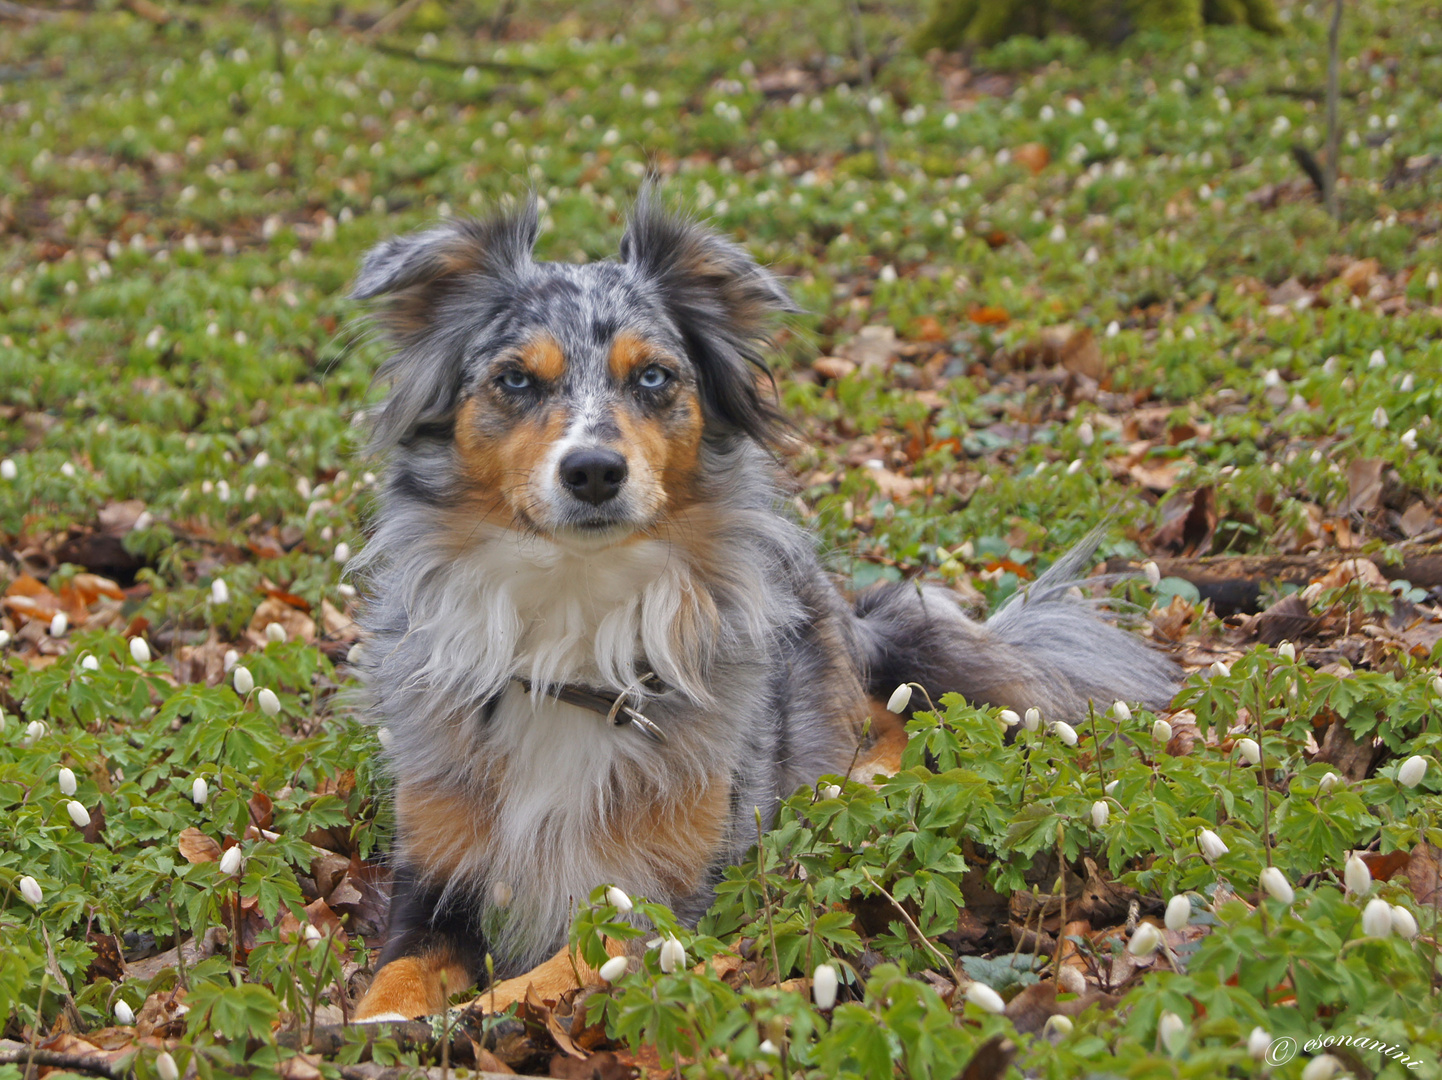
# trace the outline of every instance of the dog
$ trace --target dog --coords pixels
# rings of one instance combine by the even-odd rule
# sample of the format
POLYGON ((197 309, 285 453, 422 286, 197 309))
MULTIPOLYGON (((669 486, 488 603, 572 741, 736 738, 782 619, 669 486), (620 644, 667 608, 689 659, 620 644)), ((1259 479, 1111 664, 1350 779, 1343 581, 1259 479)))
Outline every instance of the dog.
POLYGON ((562 950, 577 902, 603 883, 665 903, 690 924, 704 914, 721 873, 754 843, 757 807, 769 823, 781 798, 827 774, 845 774, 878 703, 903 681, 1061 720, 1084 716, 1089 700, 1166 704, 1177 680, 1171 661, 1065 594, 1095 543, 1073 552, 986 624, 970 621, 948 589, 887 582, 848 603, 819 563, 812 537, 783 511, 775 449, 785 423, 763 389, 764 354, 777 319, 796 310, 784 286, 738 245, 666 209, 648 188, 635 205, 615 260, 579 265, 535 261, 538 215, 533 204, 483 220, 455 220, 377 245, 364 259, 351 296, 379 302, 374 316, 394 350, 376 372, 391 388, 373 420, 373 449, 389 458, 372 533, 356 564, 369 592, 361 673, 395 790, 394 886, 388 938, 357 1020, 429 1015, 484 975, 517 976, 562 950))

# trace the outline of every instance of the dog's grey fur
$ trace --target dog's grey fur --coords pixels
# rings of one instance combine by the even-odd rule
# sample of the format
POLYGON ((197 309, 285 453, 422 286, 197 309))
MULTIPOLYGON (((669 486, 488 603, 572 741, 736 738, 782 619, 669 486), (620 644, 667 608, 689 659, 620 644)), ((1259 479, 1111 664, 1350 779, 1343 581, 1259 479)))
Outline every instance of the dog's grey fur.
POLYGON ((903 680, 1019 709, 1037 704, 1050 719, 1077 719, 1090 698, 1165 704, 1175 680, 1167 661, 1062 593, 1092 552, 1080 549, 985 625, 971 622, 943 588, 888 584, 847 605, 817 562, 811 538, 783 512, 769 443, 778 421, 753 377, 772 317, 791 308, 785 290, 738 246, 663 212, 643 195, 615 262, 581 266, 534 262, 535 208, 483 222, 456 222, 378 246, 365 261, 353 295, 392 298, 381 316, 397 348, 379 371, 392 390, 374 425, 375 446, 391 457, 373 534, 357 563, 370 592, 363 663, 373 721, 388 728, 386 763, 402 792, 445 792, 461 810, 447 834, 414 835, 400 815, 399 894, 387 959, 442 945, 463 952, 473 974, 488 949, 504 972, 523 970, 562 944, 575 902, 604 882, 669 903, 688 921, 704 912, 718 870, 741 857, 754 838, 754 808, 769 821, 779 800, 800 785, 844 770, 855 750, 868 693, 884 698, 903 680), (579 532, 572 509, 548 487, 526 530, 479 521, 462 545, 438 522, 460 503, 465 480, 456 448, 457 409, 486 378, 496 357, 536 326, 557 338, 569 358, 566 379, 553 393, 575 403, 567 439, 605 438, 605 416, 619 391, 607 384, 604 357, 610 336, 632 325, 671 345, 680 359, 676 378, 697 391, 706 419, 694 495, 699 512, 657 517, 622 501, 600 534, 579 532), (727 820, 700 879, 678 892, 664 864, 620 860, 596 837, 656 827, 638 808, 671 806, 724 784, 727 820), (669 737, 664 747, 542 692, 567 683, 620 692, 642 668, 661 676, 664 692, 639 692, 638 705, 669 737), (691 618, 698 604, 715 618, 691 618))

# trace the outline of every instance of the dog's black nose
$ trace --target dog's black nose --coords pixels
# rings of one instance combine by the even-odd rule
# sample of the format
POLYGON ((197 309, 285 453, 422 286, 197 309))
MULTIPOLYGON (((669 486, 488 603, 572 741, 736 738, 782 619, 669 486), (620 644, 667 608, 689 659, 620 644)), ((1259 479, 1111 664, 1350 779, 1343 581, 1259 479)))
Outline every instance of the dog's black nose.
POLYGON ((563 485, 576 497, 595 506, 604 503, 617 496, 628 474, 627 460, 617 452, 599 448, 573 450, 560 461, 560 475, 563 485))

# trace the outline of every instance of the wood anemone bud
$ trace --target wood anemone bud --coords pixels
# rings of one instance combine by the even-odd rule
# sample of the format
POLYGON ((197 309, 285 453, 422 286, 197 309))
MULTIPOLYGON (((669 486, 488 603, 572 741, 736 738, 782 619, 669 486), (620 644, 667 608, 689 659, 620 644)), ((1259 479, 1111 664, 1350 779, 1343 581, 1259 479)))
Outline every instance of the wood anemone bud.
POLYGON ((905 683, 896 687, 887 702, 888 711, 899 714, 907 707, 911 699, 912 689, 910 685, 905 683))
POLYGON ((1177 1014, 1173 1012, 1163 1012, 1158 1022, 1158 1034, 1163 1045, 1168 1052, 1174 1055, 1179 1054, 1186 1046, 1188 1033, 1185 1021, 1177 1014))
POLYGON ((1418 925, 1410 910, 1400 905, 1393 905, 1391 909, 1391 921, 1393 931, 1401 937, 1407 940, 1411 940, 1417 937, 1419 930, 1418 925))
POLYGON ((1036 732, 1041 727, 1041 714, 1039 709, 1035 707, 1030 707, 1025 712, 1023 722, 1027 730, 1031 732, 1036 732))
POLYGON ((1104 829, 1109 820, 1109 805, 1103 800, 1098 800, 1093 803, 1091 809, 1091 820, 1094 828, 1098 830, 1104 829))
POLYGON ((1182 893, 1172 897, 1167 904, 1164 920, 1167 929, 1174 931, 1179 931, 1185 928, 1190 922, 1192 906, 1188 897, 1182 893))
POLYGON ((1354 854, 1347 859, 1344 868, 1344 882, 1348 893, 1355 896, 1363 896, 1369 891, 1373 880, 1370 870, 1365 861, 1358 854, 1354 854))
POLYGON ((816 968, 813 974, 812 984, 813 998, 817 1008, 823 1011, 828 1011, 835 1006, 839 984, 839 979, 835 968, 828 964, 822 964, 816 968))
POLYGON ((599 968, 597 974, 606 984, 613 984, 627 972, 628 962, 626 956, 617 956, 609 959, 599 968))
POLYGON ((134 661, 140 665, 151 662, 151 653, 148 644, 144 638, 137 636, 130 639, 129 650, 134 661))
POLYGON ((27 875, 20 878, 17 885, 18 890, 23 898, 34 907, 38 907, 43 901, 43 893, 35 878, 27 875))
POLYGON ((660 947, 659 962, 662 971, 668 974, 673 973, 685 967, 686 963, 686 956, 684 948, 678 939, 674 935, 667 937, 660 947))
POLYGON ((237 694, 243 697, 247 696, 254 690, 254 679, 248 668, 238 666, 234 670, 232 677, 233 686, 237 694))
POLYGON ((67 811, 73 823, 78 827, 83 829, 91 824, 91 818, 87 809, 78 801, 72 800, 67 803, 67 811))
POLYGON ((630 897, 622 890, 615 886, 608 886, 605 895, 606 902, 616 909, 619 914, 624 915, 630 913, 633 909, 633 903, 630 897))
POLYGON ((122 1026, 129 1026, 133 1024, 135 1020, 135 1015, 130 1005, 122 999, 118 999, 113 1006, 113 1013, 118 1024, 122 1026))
POLYGON ((276 694, 268 688, 262 688, 257 695, 257 702, 262 712, 266 715, 272 717, 276 716, 280 710, 280 703, 276 694))
POLYGON ((1113 716, 1119 721, 1124 722, 1129 722, 1132 718, 1132 713, 1128 704, 1122 700, 1118 700, 1113 703, 1111 711, 1113 716))
POLYGON ((1389 936, 1393 928, 1391 906, 1384 900, 1378 898, 1370 901, 1363 910, 1362 921, 1362 928, 1365 935, 1369 937, 1382 938, 1389 936))
POLYGON ((63 767, 59 770, 58 777, 58 785, 62 793, 67 796, 72 796, 76 793, 77 787, 77 781, 74 771, 67 767, 63 767))
POLYGON ((1248 1054, 1255 1060, 1259 1061, 1264 1060, 1267 1051, 1272 1042, 1272 1035, 1262 1027, 1258 1026, 1253 1028, 1248 1038, 1247 1045, 1248 1054))
POLYGON ((1414 755, 1404 761, 1397 771, 1396 778, 1401 785, 1410 788, 1416 787, 1424 777, 1429 763, 1420 755, 1414 755))
POLYGON ((235 876, 243 866, 243 857, 239 847, 233 846, 225 851, 219 861, 219 871, 226 876, 235 876))
POLYGON ((1236 741, 1236 746, 1242 759, 1252 765, 1258 765, 1261 760, 1261 753, 1259 745, 1255 740, 1248 738, 1243 738, 1236 741))
POLYGON ((1148 957, 1155 953, 1162 943, 1162 935, 1154 924, 1143 922, 1138 925, 1127 946, 1127 952, 1133 956, 1140 958, 1148 957))
POLYGON ((1198 842, 1201 852, 1208 861, 1214 860, 1229 852, 1229 848, 1216 832, 1209 829, 1202 829, 1198 835, 1198 842))
POLYGON ((1153 724, 1151 733, 1154 741, 1160 744, 1165 745, 1171 741, 1173 730, 1169 722, 1163 719, 1158 719, 1153 724))
POLYGON ((1294 891, 1281 870, 1274 866, 1264 868, 1259 877, 1259 885, 1274 899, 1286 905, 1290 905, 1294 900, 1294 891))
POLYGON ((965 995, 967 1000, 986 1012, 994 1014, 1002 1014, 1005 1010, 1006 1004, 1001 995, 987 984, 980 982, 973 982, 966 988, 965 995))
POLYGON ((162 1051, 157 1057, 155 1063, 155 1071, 160 1080, 179 1080, 180 1075, 178 1067, 174 1059, 170 1053, 162 1051))
POLYGON ((1051 730, 1067 747, 1075 747, 1078 743, 1078 735, 1075 729, 1068 723, 1058 720, 1051 725, 1051 730))
POLYGON ((198 808, 202 808, 207 804, 209 793, 209 785, 204 777, 198 776, 193 779, 191 787, 191 799, 198 808))

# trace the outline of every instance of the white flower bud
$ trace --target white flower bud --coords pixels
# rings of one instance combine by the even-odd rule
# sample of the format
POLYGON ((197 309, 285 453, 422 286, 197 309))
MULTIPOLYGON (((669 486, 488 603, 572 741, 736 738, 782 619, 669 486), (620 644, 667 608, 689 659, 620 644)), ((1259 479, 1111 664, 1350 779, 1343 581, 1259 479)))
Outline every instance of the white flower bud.
POLYGON ((1185 928, 1190 922, 1192 906, 1188 897, 1182 893, 1172 897, 1167 904, 1164 921, 1168 930, 1179 931, 1185 928))
POLYGON ((1169 722, 1163 719, 1159 719, 1154 722, 1151 732, 1153 740, 1164 745, 1171 741, 1173 730, 1169 722))
POLYGON ((209 791, 208 783, 204 777, 198 776, 193 779, 191 787, 191 799, 197 807, 203 808, 208 801, 209 791))
POLYGON ((1393 931, 1401 937, 1408 940, 1415 938, 1419 932, 1418 924, 1409 909, 1400 905, 1393 905, 1391 911, 1391 922, 1393 931))
POLYGON ((135 1015, 131 1006, 122 999, 118 999, 113 1006, 113 1013, 117 1023, 123 1026, 129 1026, 133 1024, 135 1020, 135 1015))
POLYGON ((239 654, 236 649, 230 649, 225 652, 223 659, 223 671, 227 673, 231 672, 236 666, 239 660, 239 654))
POLYGON ((912 689, 909 684, 901 684, 894 690, 887 703, 888 711, 900 714, 907 706, 911 700, 912 689))
POLYGON ((1155 925, 1144 921, 1138 925, 1127 946, 1127 952, 1135 957, 1142 958, 1148 957, 1155 953, 1162 943, 1162 935, 1155 925))
POLYGON ((92 672, 98 670, 100 666, 98 659, 92 655, 87 655, 82 658, 80 667, 84 670, 92 672))
POLYGON ((1128 704, 1123 701, 1119 700, 1114 702, 1111 711, 1115 719, 1121 722, 1129 722, 1132 718, 1132 713, 1128 704))
POLYGON ((605 897, 607 902, 617 910, 618 914, 624 915, 630 913, 633 909, 633 903, 630 897, 622 890, 615 886, 611 886, 606 890, 605 897))
POLYGON ((1380 938, 1387 937, 1392 931, 1392 917, 1391 906, 1384 900, 1377 898, 1368 902, 1363 911, 1362 920, 1362 926, 1363 932, 1366 936, 1380 938))
POLYGON ((1209 829, 1202 829, 1198 835, 1198 845, 1204 857, 1210 861, 1214 860, 1228 853, 1229 849, 1217 833, 1209 829))
POLYGON ((222 605, 228 603, 230 598, 228 587, 223 578, 215 578, 211 584, 211 602, 216 605, 222 605))
POLYGON ((307 923, 304 928, 302 936, 306 942, 313 944, 322 940, 323 936, 317 927, 311 923, 307 923))
POLYGON ((348 561, 351 556, 351 551, 349 545, 345 542, 340 542, 335 546, 333 554, 335 561, 342 564, 348 561))
POLYGON ((1221 661, 1215 661, 1210 668, 1210 672, 1213 677, 1224 678, 1230 676, 1231 672, 1230 666, 1221 661))
POLYGON ((151 662, 151 653, 148 644, 144 638, 137 636, 130 639, 129 648, 132 657, 136 663, 144 664, 151 662))
POLYGON ((0 477, 7 481, 12 481, 16 479, 18 475, 18 469, 14 461, 8 457, 0 461, 0 477))
POLYGON ((35 878, 27 875, 20 878, 18 884, 18 890, 23 898, 33 906, 38 907, 43 901, 43 893, 35 878))
POLYGON ((999 714, 999 718, 1004 725, 1008 727, 1016 726, 1022 722, 1021 716, 1014 711, 1009 709, 1002 709, 999 714))
POLYGON ((1259 884, 1272 898, 1286 905, 1290 905, 1294 900, 1294 892, 1282 871, 1274 866, 1264 868, 1259 877, 1259 884))
POLYGON ((1273 1040, 1271 1034, 1262 1027, 1258 1026, 1253 1028, 1248 1038, 1247 1045, 1248 1054, 1255 1060, 1260 1061, 1264 1059, 1267 1051, 1273 1040))
POLYGON ((1261 754, 1259 744, 1250 737, 1237 740, 1236 746, 1242 759, 1252 765, 1258 765, 1261 760, 1261 754))
POLYGON ((779 1049, 771 1039, 764 1039, 758 1046, 758 1051, 763 1054, 774 1057, 779 1055, 779 1049))
POLYGON ((1058 721, 1051 724, 1051 732, 1055 735, 1067 746, 1074 747, 1078 744, 1078 734, 1072 726, 1065 722, 1058 721))
POLYGON ((1364 860, 1358 854, 1354 854, 1347 859, 1344 868, 1344 880, 1347 892, 1354 896, 1363 896, 1370 890, 1373 880, 1369 868, 1364 860))
POLYGON ((1104 787, 1104 793, 1109 796, 1112 795, 1119 784, 1119 780, 1114 779, 1114 780, 1108 782, 1104 787))
POLYGON ((979 982, 972 982, 965 991, 965 997, 970 1002, 987 1013, 1000 1014, 1005 1011, 1005 1002, 999 993, 985 983, 979 982))
POLYGON ((1290 662, 1295 660, 1296 656, 1295 646, 1289 641, 1283 641, 1277 646, 1278 657, 1290 662))
POLYGON ((1154 588, 1159 585, 1161 578, 1161 573, 1158 564, 1154 561, 1149 560, 1143 565, 1142 570, 1146 580, 1150 586, 1154 588))
POLYGON ((1327 794, 1336 787, 1340 780, 1339 774, 1332 772, 1328 772, 1321 777, 1318 784, 1318 795, 1327 794))
POLYGON ((382 726, 376 730, 377 740, 383 748, 387 749, 391 747, 394 737, 388 727, 382 726))
POLYGON ((1372 426, 1378 430, 1383 430, 1387 428, 1389 423, 1389 418, 1385 408, 1381 406, 1377 406, 1374 410, 1371 419, 1372 426))
POLYGON ((683 946, 675 936, 668 936, 661 946, 659 956, 659 964, 662 971, 669 974, 686 967, 686 955, 683 946))
POLYGON ((225 851, 219 861, 219 869, 222 874, 228 876, 235 876, 240 870, 243 863, 243 857, 239 846, 233 846, 225 851))
POLYGON ((1410 788, 1416 787, 1423 778, 1427 770, 1427 761, 1420 756, 1414 755, 1403 762, 1396 774, 1397 781, 1404 786, 1410 788))
POLYGON ((816 968, 813 974, 812 985, 814 1003, 819 1010, 828 1011, 834 1007, 837 997, 839 981, 836 969, 828 964, 822 964, 816 968))
POLYGON ((819 796, 824 799, 835 799, 840 797, 842 793, 842 789, 839 785, 833 784, 826 784, 821 786, 818 792, 819 796))
POLYGON ((50 623, 49 631, 52 637, 60 637, 64 636, 68 628, 68 618, 64 612, 57 612, 53 617, 50 623))
POLYGON ((1095 438, 1095 432, 1092 424, 1088 421, 1083 421, 1078 427, 1077 432, 1079 440, 1083 446, 1089 446, 1093 445, 1095 438))
POLYGON ((91 818, 87 809, 78 801, 70 800, 66 807, 68 815, 76 826, 83 829, 91 824, 91 818))
POLYGON ((613 984, 627 972, 628 962, 626 956, 618 956, 608 959, 598 970, 598 975, 606 983, 613 984))
POLYGON ((1435 675, 1432 679, 1430 684, 1434 692, 1440 697, 1442 697, 1442 675, 1435 675))
POLYGON ((514 891, 511 885, 505 881, 496 881, 490 887, 490 901, 495 908, 503 910, 509 908, 514 898, 514 891))
POLYGON ((157 1057, 155 1063, 155 1070, 160 1080, 179 1080, 180 1074, 176 1062, 170 1053, 162 1051, 157 1057))
POLYGON ((279 644, 286 642, 286 633, 284 628, 279 623, 271 622, 265 627, 265 635, 268 642, 279 644))
POLYGON ((257 702, 261 710, 265 715, 273 717, 280 711, 280 703, 276 694, 268 688, 262 688, 257 695, 257 702))
POLYGON ((1094 828, 1100 830, 1106 827, 1109 820, 1109 806, 1105 801, 1099 800, 1093 803, 1091 807, 1091 820, 1094 828))
POLYGON ((1041 721, 1041 714, 1038 708, 1032 707, 1025 711, 1023 723, 1028 731, 1035 732, 1040 729, 1041 721))
POLYGON ((243 697, 249 695, 254 688, 254 680, 252 675, 246 667, 239 666, 234 669, 232 676, 232 682, 236 693, 243 697))
POLYGON ((1086 979, 1077 968, 1070 966, 1064 966, 1058 977, 1059 986, 1062 992, 1074 995, 1080 995, 1086 992, 1086 979))
POLYGON ((76 793, 77 787, 77 782, 75 774, 69 767, 63 767, 59 770, 58 779, 58 785, 62 793, 66 796, 72 796, 76 793))
POLYGON ((1071 1034, 1074 1029, 1074 1024, 1070 1017, 1063 1014, 1054 1014, 1047 1019, 1043 1029, 1043 1035, 1055 1037, 1059 1039, 1071 1034))
POLYGON ((41 738, 47 733, 48 729, 43 721, 36 720, 28 723, 25 729, 25 734, 22 740, 22 746, 28 747, 41 738))
POLYGON ((1330 1080, 1340 1070, 1341 1066, 1340 1060, 1330 1054, 1323 1054, 1311 1060, 1302 1071, 1300 1080, 1330 1080))
POLYGON ((1178 1014, 1168 1011, 1161 1014, 1158 1024, 1158 1034, 1163 1045, 1168 1052, 1174 1055, 1179 1053, 1186 1046, 1188 1034, 1186 1024, 1178 1014))

